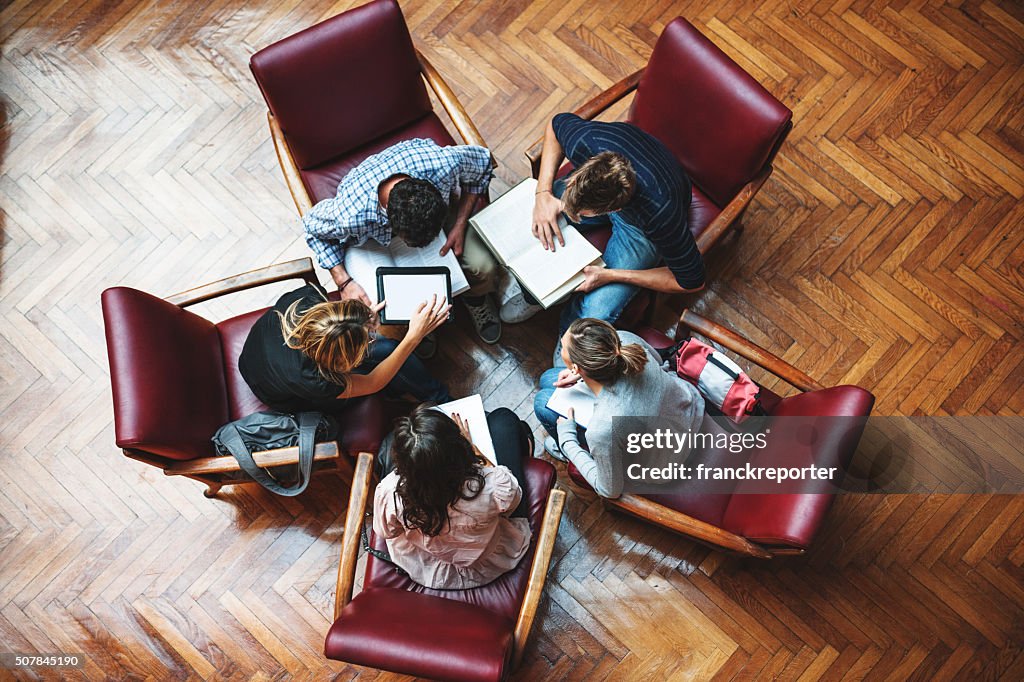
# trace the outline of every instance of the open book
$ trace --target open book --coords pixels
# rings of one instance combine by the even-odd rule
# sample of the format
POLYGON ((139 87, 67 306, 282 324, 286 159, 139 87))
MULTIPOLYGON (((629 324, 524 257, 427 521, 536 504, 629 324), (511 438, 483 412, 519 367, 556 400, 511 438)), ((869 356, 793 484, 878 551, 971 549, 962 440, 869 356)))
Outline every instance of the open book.
POLYGON ((575 422, 580 426, 587 428, 592 418, 596 403, 597 397, 582 380, 570 387, 556 388, 546 406, 563 417, 568 417, 568 409, 573 407, 575 422))
POLYGON ((531 231, 533 210, 537 181, 530 178, 521 182, 474 216, 469 221, 499 261, 514 274, 522 286, 546 308, 556 303, 575 289, 585 279, 582 270, 589 265, 604 265, 600 252, 560 215, 559 222, 566 246, 556 245, 556 252, 546 251, 531 231))
POLYGON ((470 286, 453 252, 449 251, 444 257, 437 255, 447 239, 442 230, 432 242, 421 248, 410 247, 400 238, 393 239, 390 245, 386 247, 371 239, 361 245, 348 247, 345 256, 345 269, 353 279, 363 287, 372 303, 377 303, 377 267, 419 267, 442 266, 447 267, 451 274, 451 287, 453 297, 468 290, 470 286))
POLYGON ((478 394, 439 405, 434 408, 450 416, 457 412, 463 420, 468 422, 472 442, 492 464, 497 464, 493 441, 487 423, 481 396, 478 394))

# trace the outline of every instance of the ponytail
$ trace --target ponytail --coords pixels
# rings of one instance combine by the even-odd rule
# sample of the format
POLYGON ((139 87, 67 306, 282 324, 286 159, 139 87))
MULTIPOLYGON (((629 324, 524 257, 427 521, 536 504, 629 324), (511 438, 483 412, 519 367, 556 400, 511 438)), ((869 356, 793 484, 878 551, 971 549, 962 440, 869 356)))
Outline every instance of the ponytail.
POLYGON ((567 351, 570 359, 584 375, 603 384, 613 382, 624 376, 634 375, 643 370, 648 360, 646 351, 638 344, 622 345, 616 330, 607 322, 592 318, 582 318, 573 322, 568 329, 568 337, 567 351))

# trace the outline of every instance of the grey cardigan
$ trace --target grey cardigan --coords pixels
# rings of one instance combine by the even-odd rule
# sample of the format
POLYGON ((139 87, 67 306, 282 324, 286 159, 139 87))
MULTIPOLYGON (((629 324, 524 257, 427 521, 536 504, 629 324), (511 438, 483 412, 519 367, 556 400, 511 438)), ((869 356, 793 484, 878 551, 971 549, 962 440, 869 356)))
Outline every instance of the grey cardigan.
POLYGON ((626 376, 604 386, 597 398, 593 415, 586 433, 586 439, 590 452, 580 446, 576 421, 565 420, 558 425, 558 440, 561 451, 572 462, 594 490, 604 498, 617 498, 622 494, 624 483, 622 452, 613 447, 612 417, 625 416, 670 417, 681 422, 684 428, 697 429, 703 417, 704 401, 696 388, 670 371, 663 370, 657 352, 638 336, 629 332, 619 331, 618 335, 623 345, 638 344, 647 351, 648 361, 641 373, 631 376, 626 376))

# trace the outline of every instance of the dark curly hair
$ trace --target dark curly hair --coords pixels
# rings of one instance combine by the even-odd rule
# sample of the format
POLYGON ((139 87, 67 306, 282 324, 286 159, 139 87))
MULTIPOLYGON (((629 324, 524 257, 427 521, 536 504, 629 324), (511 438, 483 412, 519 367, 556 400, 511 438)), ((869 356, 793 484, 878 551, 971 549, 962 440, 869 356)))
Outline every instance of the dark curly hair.
POLYGON ((454 421, 442 412, 421 406, 410 415, 396 420, 392 452, 399 481, 395 490, 403 505, 402 520, 407 528, 421 530, 426 536, 436 536, 444 531, 449 520, 447 509, 461 499, 475 499, 483 489, 485 480, 479 468, 479 461, 470 443, 461 433, 454 421))
POLYGON ((448 210, 447 204, 438 189, 429 181, 413 178, 406 178, 393 185, 388 198, 387 215, 394 235, 403 239, 410 247, 421 247, 427 245, 435 238, 444 226, 448 210))

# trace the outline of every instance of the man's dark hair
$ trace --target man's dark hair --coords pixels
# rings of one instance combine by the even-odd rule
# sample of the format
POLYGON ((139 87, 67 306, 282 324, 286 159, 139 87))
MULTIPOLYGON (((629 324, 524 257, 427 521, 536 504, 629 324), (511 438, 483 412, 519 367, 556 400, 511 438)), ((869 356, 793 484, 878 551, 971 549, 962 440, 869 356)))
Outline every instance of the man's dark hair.
POLYGON ((393 185, 388 199, 387 214, 393 235, 401 238, 411 247, 421 247, 427 245, 436 237, 443 227, 447 216, 448 208, 441 194, 433 184, 426 180, 411 178, 406 178, 393 185))

